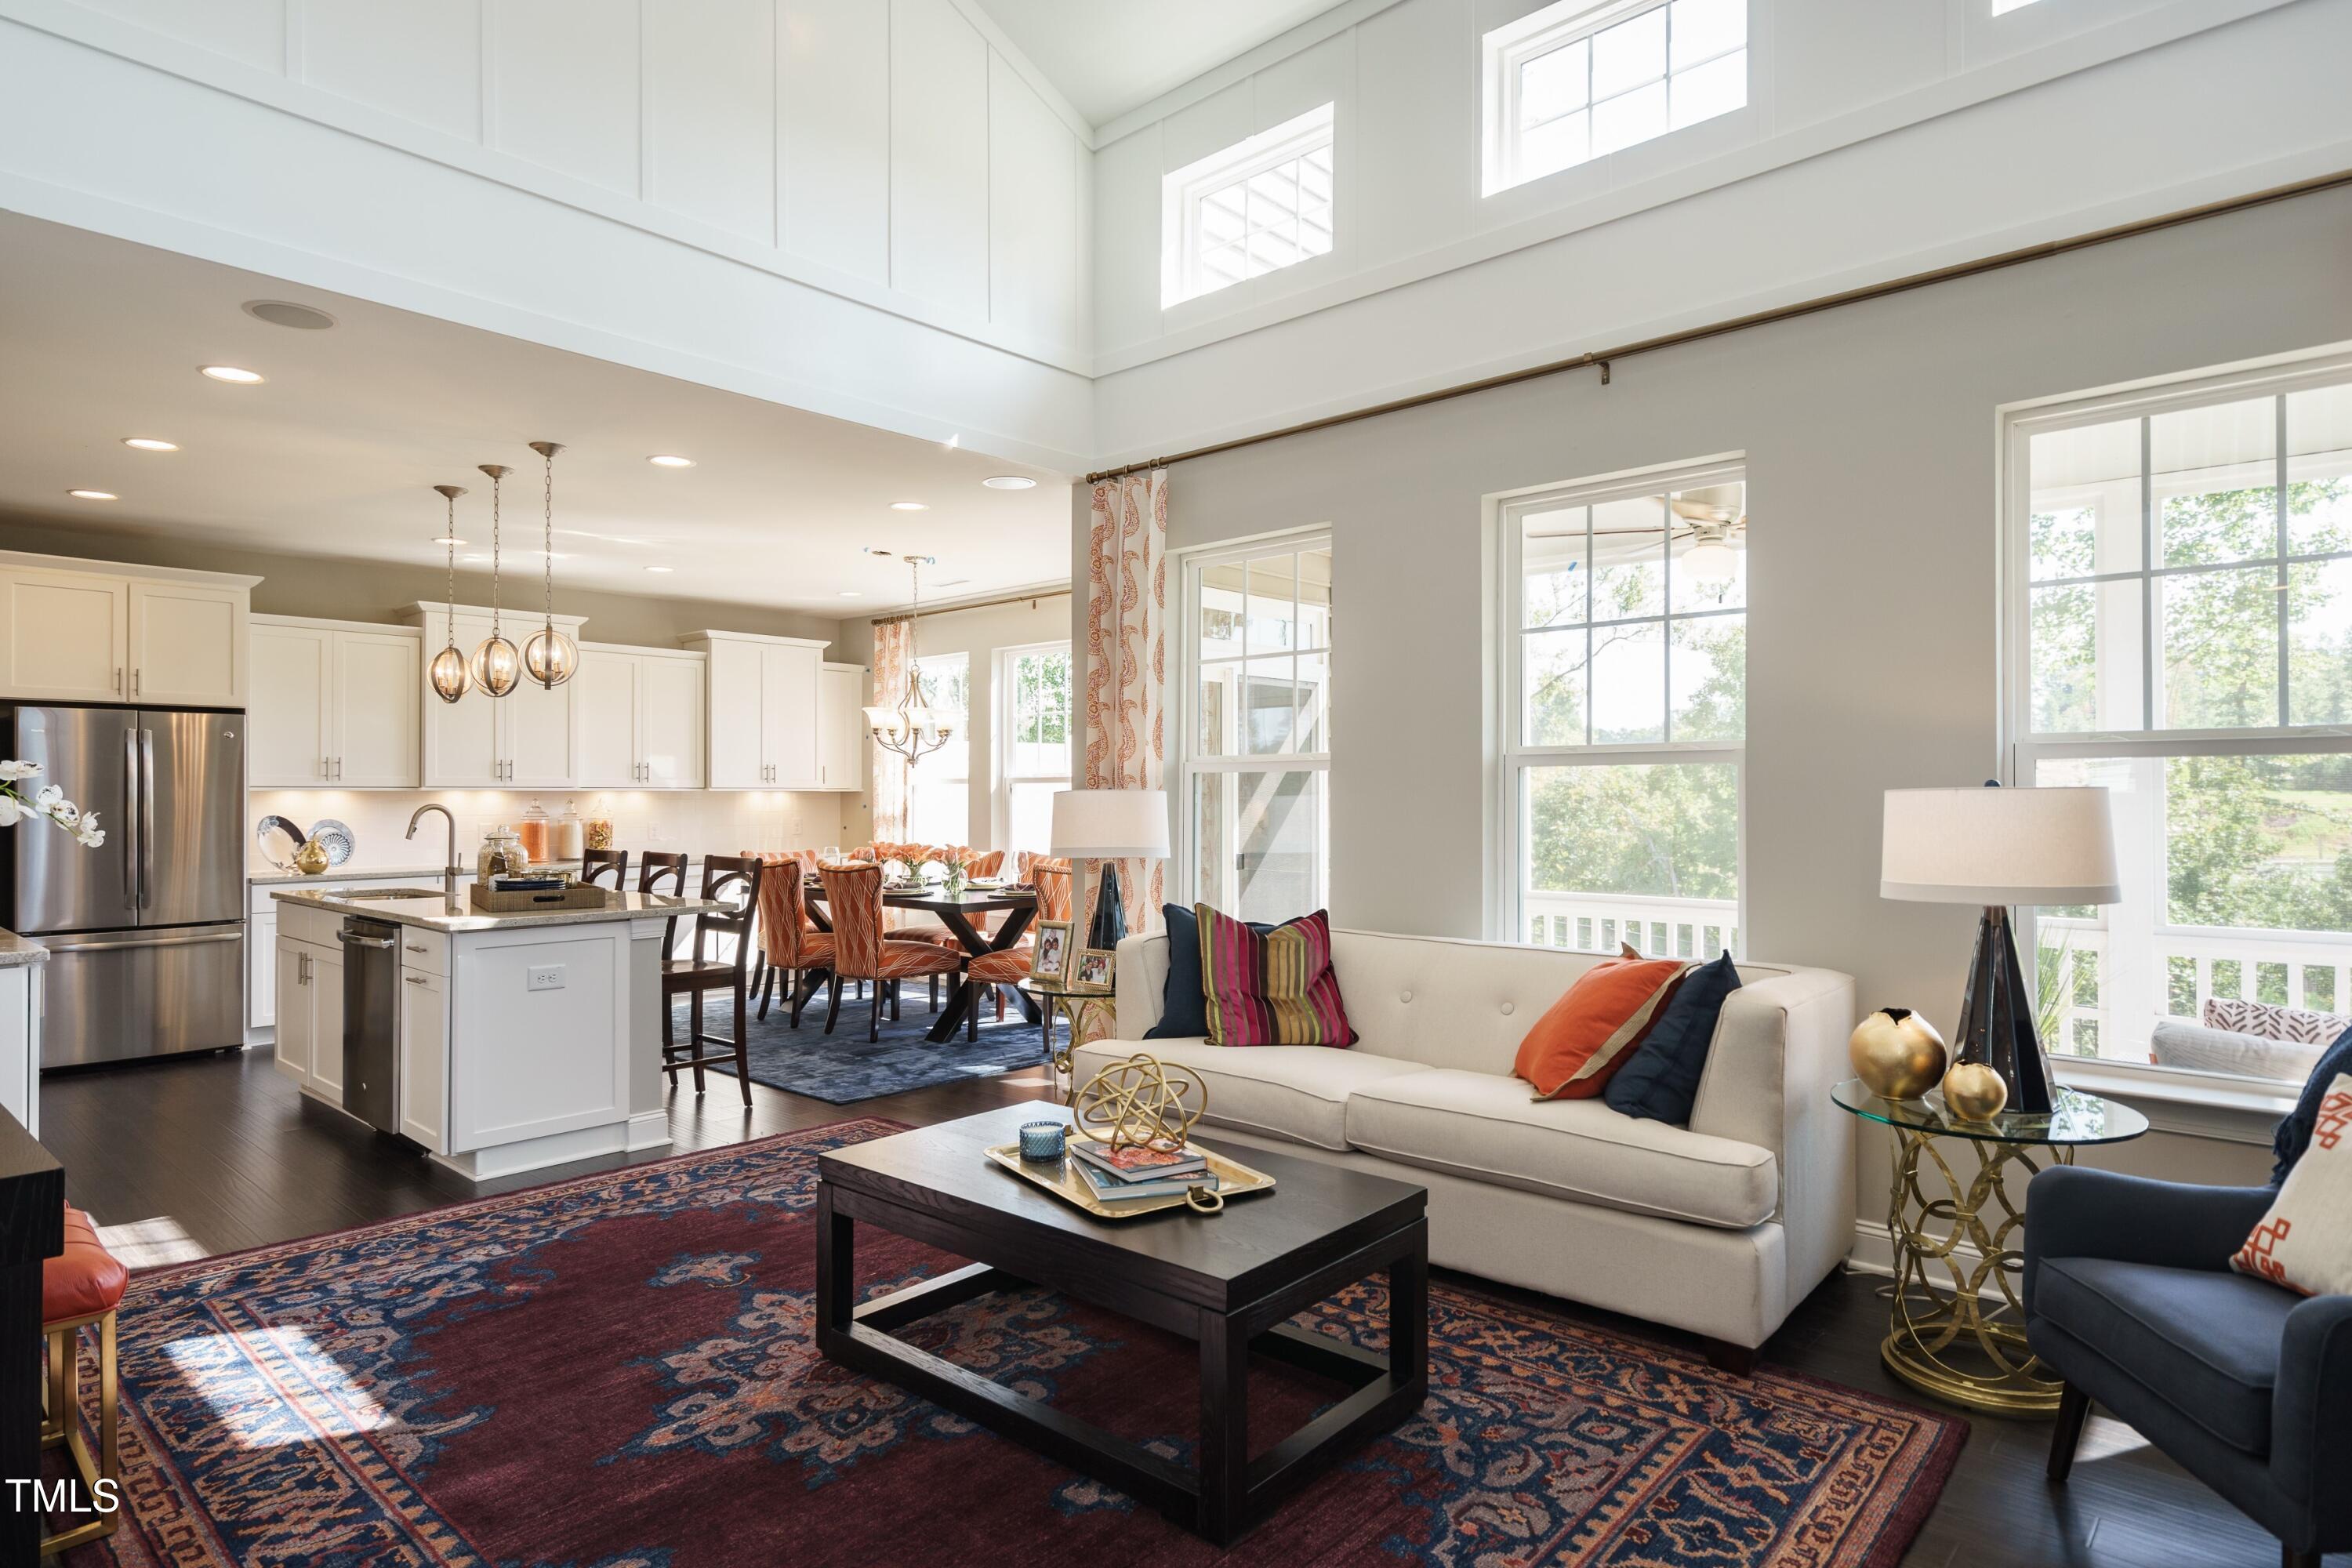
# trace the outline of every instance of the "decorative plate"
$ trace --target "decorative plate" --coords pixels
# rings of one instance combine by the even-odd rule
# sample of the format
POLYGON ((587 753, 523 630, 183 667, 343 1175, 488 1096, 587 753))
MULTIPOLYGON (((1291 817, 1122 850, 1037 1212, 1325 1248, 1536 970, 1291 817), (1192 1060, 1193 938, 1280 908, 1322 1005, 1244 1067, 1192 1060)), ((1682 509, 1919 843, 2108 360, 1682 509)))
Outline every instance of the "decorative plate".
POLYGON ((256 840, 265 858, 278 869, 289 872, 294 870, 293 855, 306 840, 304 833, 293 822, 280 815, 272 814, 264 816, 257 825, 256 840))
POLYGON ((335 819, 322 819, 313 825, 310 830, 310 838, 321 844, 327 851, 331 867, 341 866, 349 859, 353 851, 354 845, 352 831, 344 823, 335 819))

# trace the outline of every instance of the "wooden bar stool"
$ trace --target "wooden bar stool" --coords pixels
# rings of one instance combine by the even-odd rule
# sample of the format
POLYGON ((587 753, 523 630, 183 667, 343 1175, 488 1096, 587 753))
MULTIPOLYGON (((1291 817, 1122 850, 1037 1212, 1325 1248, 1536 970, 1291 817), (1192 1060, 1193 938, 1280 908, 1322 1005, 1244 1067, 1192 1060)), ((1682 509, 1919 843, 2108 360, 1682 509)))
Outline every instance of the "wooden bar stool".
MULTIPOLYGON (((86 1499, 96 1500, 101 1480, 112 1483, 119 1479, 117 1310, 127 1288, 128 1269, 102 1247, 88 1215, 68 1205, 64 1212, 65 1246, 60 1255, 43 1260, 43 1331, 47 1343, 47 1371, 41 1447, 67 1447, 86 1499), (95 1325, 100 1338, 100 1452, 94 1459, 80 1431, 78 1348, 81 1329, 95 1325)), ((121 1519, 121 1507, 42 1540, 39 1550, 44 1557, 114 1533, 121 1519)))
POLYGON ((667 1021, 670 998, 682 994, 690 996, 688 1038, 679 1044, 665 1023, 664 1068, 674 1089, 680 1068, 692 1068, 696 1094, 704 1092, 706 1063, 732 1060, 745 1108, 751 1104, 748 1056, 748 980, 758 903, 764 868, 756 857, 706 856, 701 898, 730 904, 729 910, 697 913, 689 957, 664 961, 662 978, 663 1008, 667 1021), (703 1028, 702 999, 705 992, 723 986, 732 991, 732 1034, 723 1037, 703 1028), (707 944, 713 936, 732 938, 732 953, 724 960, 707 957, 707 944), (704 1051, 705 1046, 723 1047, 716 1055, 704 1051))
POLYGON ((610 886, 614 890, 625 890, 627 886, 628 851, 609 848, 587 848, 583 851, 580 881, 584 884, 610 886))
MULTIPOLYGON (((642 893, 663 893, 677 897, 684 896, 688 858, 685 853, 646 851, 641 853, 637 890, 642 893)), ((666 961, 675 953, 677 920, 674 917, 666 922, 662 953, 666 961)))

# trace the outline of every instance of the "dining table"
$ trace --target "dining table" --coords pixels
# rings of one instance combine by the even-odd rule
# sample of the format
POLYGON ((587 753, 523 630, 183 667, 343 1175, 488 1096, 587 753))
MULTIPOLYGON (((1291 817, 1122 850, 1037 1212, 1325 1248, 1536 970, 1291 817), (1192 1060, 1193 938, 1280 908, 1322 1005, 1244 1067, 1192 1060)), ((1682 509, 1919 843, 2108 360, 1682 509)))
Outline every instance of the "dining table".
MULTIPOLYGON (((970 887, 953 896, 939 887, 912 883, 882 889, 885 907, 926 911, 935 916, 971 955, 1008 949, 1020 940, 1035 918, 1038 899, 1034 889, 1013 887, 970 887), (975 925, 975 918, 1000 912, 1006 917, 992 932, 975 925)), ((981 988, 959 973, 945 1003, 926 1037, 934 1044, 947 1044, 962 1026, 968 1011, 981 1004, 981 988)), ((822 881, 810 879, 803 887, 809 917, 821 930, 831 931, 822 881)), ((1026 1020, 1034 1025, 1043 1022, 1039 1005, 1030 995, 1016 989, 1014 994, 1026 1020)))

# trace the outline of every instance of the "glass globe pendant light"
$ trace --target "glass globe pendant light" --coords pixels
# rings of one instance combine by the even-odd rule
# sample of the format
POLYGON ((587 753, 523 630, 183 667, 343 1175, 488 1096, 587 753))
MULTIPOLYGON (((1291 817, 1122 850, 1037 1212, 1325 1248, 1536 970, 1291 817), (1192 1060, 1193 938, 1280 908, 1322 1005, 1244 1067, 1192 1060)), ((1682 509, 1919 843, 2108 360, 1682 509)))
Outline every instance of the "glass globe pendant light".
POLYGON ((534 440, 529 444, 545 461, 543 523, 543 547, 544 598, 542 628, 526 640, 521 654, 526 677, 549 690, 567 681, 578 668, 579 654, 575 641, 553 625, 551 603, 552 589, 551 479, 553 456, 564 448, 559 443, 534 440))
POLYGON ((500 480, 512 470, 506 465, 483 464, 479 469, 493 479, 493 561, 492 626, 490 636, 477 647, 470 659, 469 672, 475 684, 494 699, 506 696, 515 689, 521 676, 521 658, 517 647, 502 635, 499 601, 501 551, 500 513, 499 508, 500 480))
POLYGON ((461 700, 472 685, 466 657, 454 641, 455 587, 454 583, 454 552, 457 541, 455 534, 454 500, 467 492, 463 487, 444 484, 432 487, 447 501, 447 523, 443 541, 447 552, 446 647, 432 659, 428 673, 433 690, 446 702, 454 703, 461 700))

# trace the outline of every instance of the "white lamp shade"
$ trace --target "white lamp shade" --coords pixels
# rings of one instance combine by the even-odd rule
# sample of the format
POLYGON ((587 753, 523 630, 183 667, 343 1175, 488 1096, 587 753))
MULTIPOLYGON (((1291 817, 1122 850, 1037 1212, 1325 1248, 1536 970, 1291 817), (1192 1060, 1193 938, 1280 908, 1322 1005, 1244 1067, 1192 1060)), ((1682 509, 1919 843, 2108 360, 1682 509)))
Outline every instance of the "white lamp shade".
POLYGON ((2036 906, 2115 903, 2120 895, 2107 790, 2097 787, 1889 789, 1885 797, 1881 896, 1890 900, 1994 906, 2036 906))
POLYGON ((1099 859, 1129 858, 1162 858, 1169 855, 1168 799, 1164 790, 1122 789, 1066 790, 1052 796, 1051 853, 1058 857, 1099 859))

